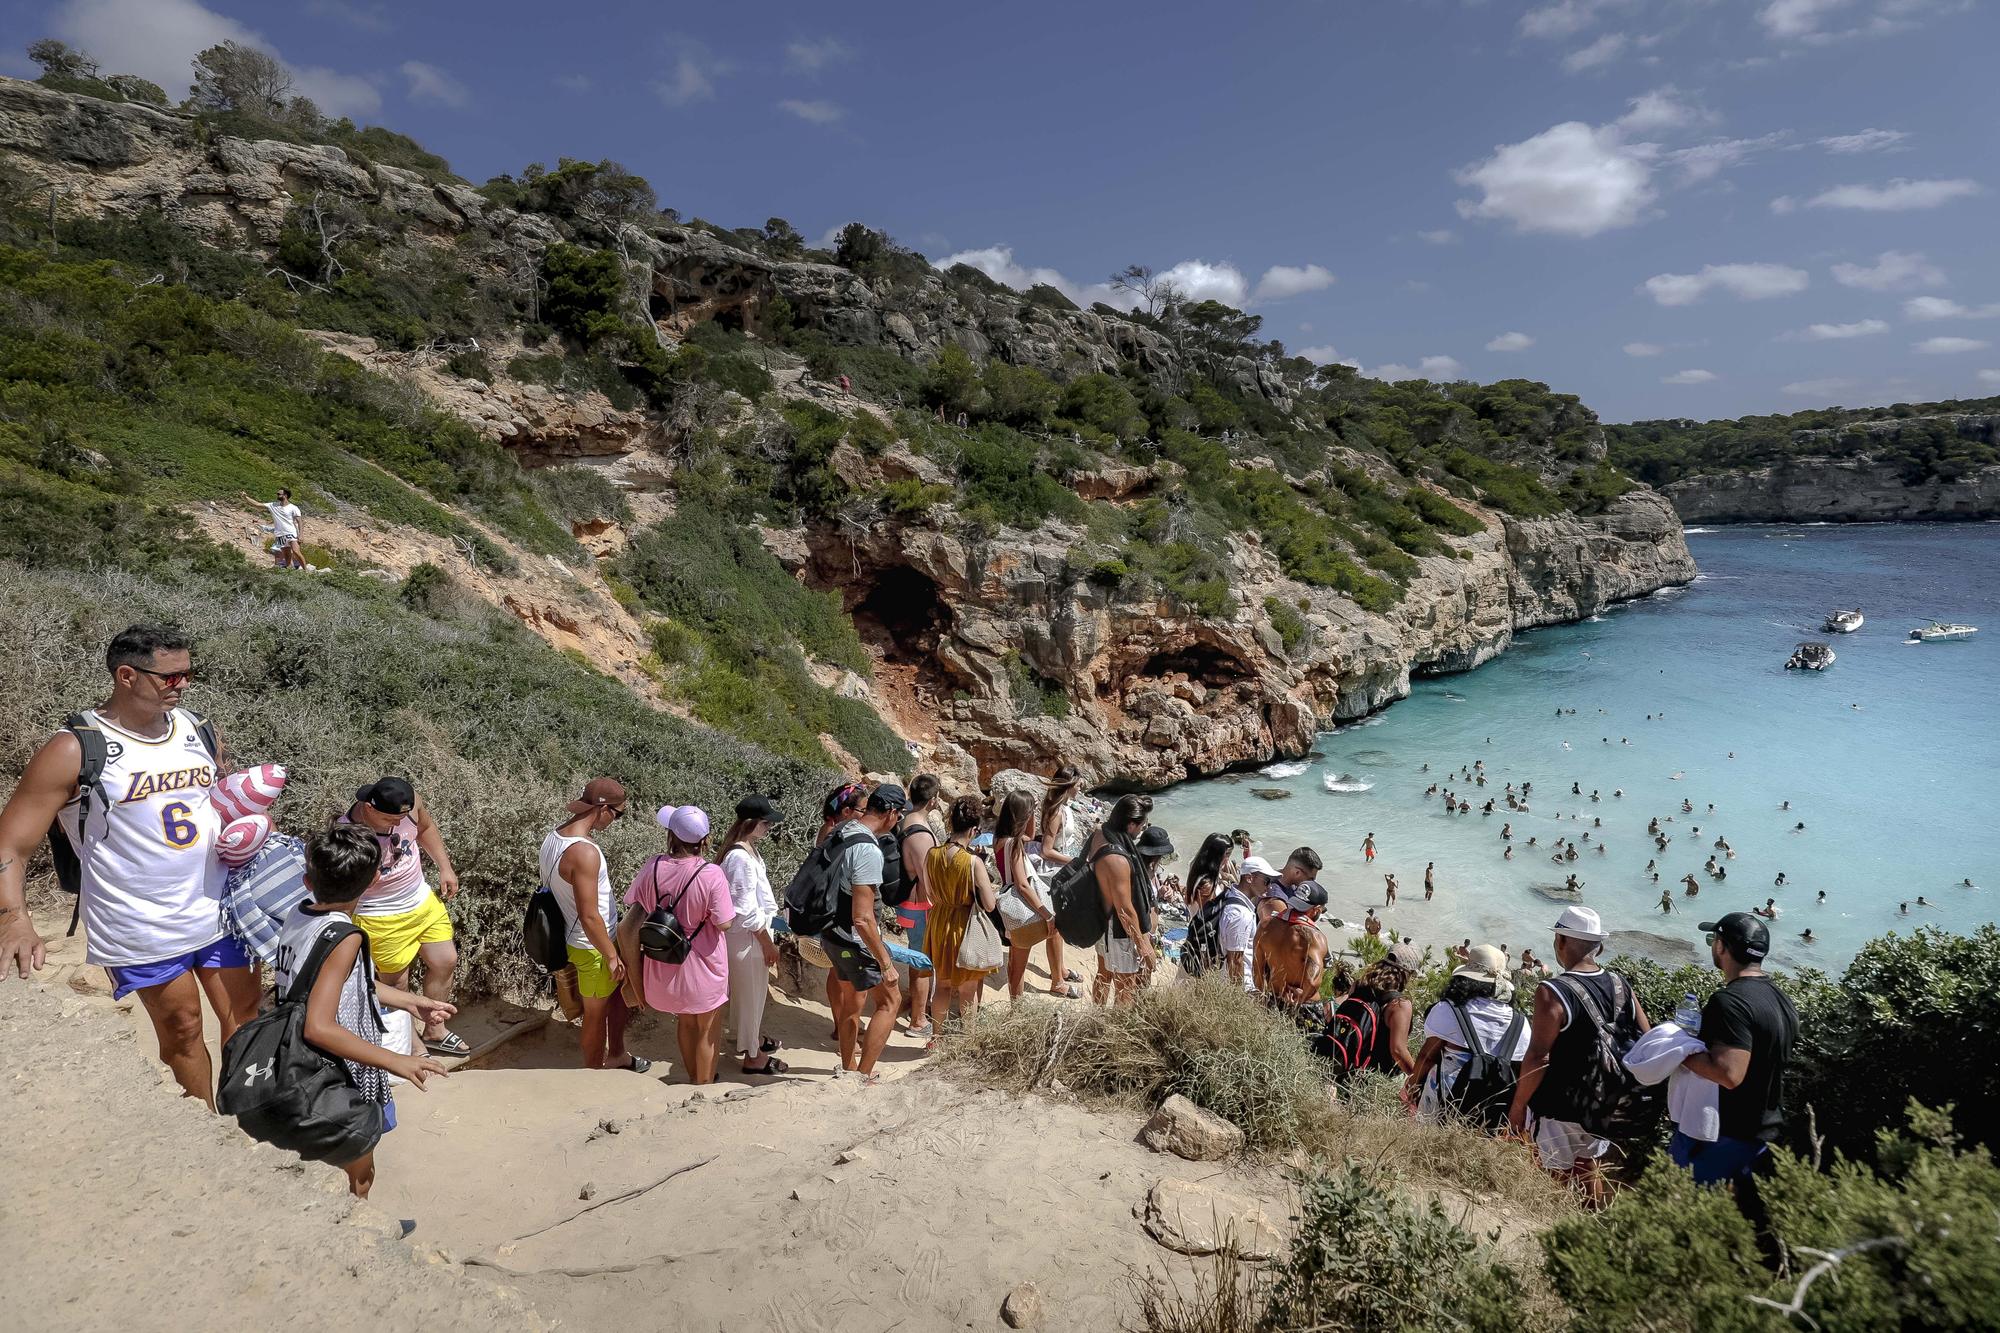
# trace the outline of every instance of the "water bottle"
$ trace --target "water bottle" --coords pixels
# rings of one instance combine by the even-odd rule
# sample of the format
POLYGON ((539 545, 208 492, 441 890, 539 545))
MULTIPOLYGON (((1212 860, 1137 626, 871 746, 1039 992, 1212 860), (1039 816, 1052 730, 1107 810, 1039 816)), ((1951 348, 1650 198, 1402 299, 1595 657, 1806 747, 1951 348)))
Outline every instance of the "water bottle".
POLYGON ((1690 1035, 1698 1035, 1701 1015, 1701 1007, 1695 993, 1685 993, 1682 1002, 1673 1013, 1673 1022, 1684 1032, 1690 1035))

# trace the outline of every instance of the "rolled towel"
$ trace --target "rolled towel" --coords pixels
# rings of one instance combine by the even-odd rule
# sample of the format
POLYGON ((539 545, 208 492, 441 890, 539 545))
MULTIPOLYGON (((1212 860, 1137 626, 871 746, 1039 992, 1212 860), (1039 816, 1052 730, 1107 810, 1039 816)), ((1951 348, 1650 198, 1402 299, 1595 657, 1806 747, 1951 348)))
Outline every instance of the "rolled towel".
POLYGON ((223 777, 216 782, 210 797, 226 821, 259 814, 269 809, 284 789, 287 777, 285 767, 277 764, 264 764, 223 777))
POLYGON ((217 837, 217 856, 223 865, 234 868, 247 864, 263 846, 272 832, 269 816, 259 813, 236 818, 224 825, 217 837))

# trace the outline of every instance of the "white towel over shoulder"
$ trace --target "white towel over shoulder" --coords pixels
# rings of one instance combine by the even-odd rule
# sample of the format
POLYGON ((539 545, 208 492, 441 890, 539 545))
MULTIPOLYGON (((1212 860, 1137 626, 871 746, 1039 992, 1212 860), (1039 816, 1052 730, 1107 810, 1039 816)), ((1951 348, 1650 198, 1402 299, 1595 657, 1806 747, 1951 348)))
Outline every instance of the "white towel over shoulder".
POLYGON ((1718 1085, 1681 1067, 1689 1054, 1706 1051, 1706 1045, 1671 1022, 1660 1023, 1641 1036, 1629 1050, 1623 1062, 1639 1082, 1649 1085, 1667 1081, 1667 1109, 1678 1130, 1700 1142, 1713 1142, 1720 1138, 1718 1085))

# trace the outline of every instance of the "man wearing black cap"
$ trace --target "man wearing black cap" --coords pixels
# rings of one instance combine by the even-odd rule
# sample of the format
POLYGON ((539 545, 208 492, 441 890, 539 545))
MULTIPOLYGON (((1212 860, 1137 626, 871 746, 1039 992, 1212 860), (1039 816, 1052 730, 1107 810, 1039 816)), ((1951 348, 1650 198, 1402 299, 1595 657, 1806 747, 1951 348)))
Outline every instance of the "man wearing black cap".
POLYGON ((1309 879, 1286 888, 1281 912, 1259 928, 1254 944, 1252 970, 1255 987, 1275 1003, 1294 1007, 1317 1000, 1328 949, 1327 940, 1316 923, 1329 899, 1326 890, 1317 881, 1309 879))
MULTIPOLYGON (((357 790, 354 804, 338 822, 357 824, 374 834, 381 853, 380 870, 353 913, 354 922, 367 936, 378 979, 396 989, 408 989, 408 973, 419 956, 426 967, 421 992, 431 999, 449 1002, 457 957, 451 921, 440 899, 448 901, 458 892, 458 877, 437 826, 409 780, 387 775, 357 790), (438 871, 438 891, 433 894, 422 873, 421 856, 428 856, 438 871)), ((469 1045, 437 1019, 422 1035, 426 1045, 440 1054, 462 1057, 470 1052, 469 1045)))
POLYGON ((1676 1131, 1669 1146, 1672 1160, 1691 1169, 1698 1184, 1744 1181, 1764 1162, 1783 1125, 1782 1081, 1799 1030, 1795 1006, 1761 969, 1771 942, 1767 925, 1750 913, 1736 912, 1702 924, 1714 962, 1726 979, 1703 1008, 1699 1034, 1708 1050, 1688 1055, 1682 1067, 1719 1085, 1720 1138, 1707 1144, 1676 1131))

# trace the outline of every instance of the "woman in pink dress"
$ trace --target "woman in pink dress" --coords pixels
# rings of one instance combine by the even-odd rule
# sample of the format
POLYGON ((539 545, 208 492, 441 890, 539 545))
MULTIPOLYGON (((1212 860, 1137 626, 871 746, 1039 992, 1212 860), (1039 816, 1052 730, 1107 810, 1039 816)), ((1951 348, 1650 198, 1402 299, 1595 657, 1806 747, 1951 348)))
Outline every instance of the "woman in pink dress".
POLYGON ((663 906, 674 914, 689 942, 686 960, 672 964, 644 957, 641 968, 643 996, 649 1009, 676 1015, 677 1039, 687 1081, 696 1085, 714 1082, 721 1017, 727 998, 728 966, 725 933, 734 918, 733 904, 723 872, 706 857, 711 822, 700 808, 690 806, 663 807, 655 818, 669 833, 669 851, 648 860, 633 879, 623 901, 637 910, 635 921, 663 906))

